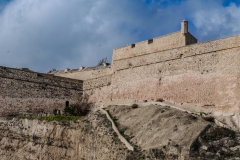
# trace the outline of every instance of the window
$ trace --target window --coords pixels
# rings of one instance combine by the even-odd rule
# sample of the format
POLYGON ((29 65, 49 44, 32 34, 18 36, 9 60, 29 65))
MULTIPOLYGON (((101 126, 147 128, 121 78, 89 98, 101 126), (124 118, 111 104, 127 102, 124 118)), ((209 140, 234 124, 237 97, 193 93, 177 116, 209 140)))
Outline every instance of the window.
POLYGON ((149 44, 153 43, 153 39, 149 39, 151 40, 148 40, 148 44, 149 44))

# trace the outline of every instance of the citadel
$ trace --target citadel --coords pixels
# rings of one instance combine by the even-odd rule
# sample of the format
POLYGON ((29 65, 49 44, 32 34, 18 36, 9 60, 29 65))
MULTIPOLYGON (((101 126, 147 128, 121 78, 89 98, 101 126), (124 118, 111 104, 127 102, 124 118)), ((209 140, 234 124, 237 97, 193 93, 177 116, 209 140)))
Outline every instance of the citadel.
POLYGON ((114 49, 111 64, 103 64, 102 66, 74 69, 68 69, 46 74, 34 72, 27 69, 20 69, 4 67, 0 67, 0 116, 4 116, 30 113, 52 113, 54 109, 61 111, 67 105, 76 103, 83 95, 89 95, 89 102, 94 103, 96 106, 114 104, 124 104, 142 101, 156 101, 160 99, 176 104, 181 108, 192 112, 205 113, 210 114, 223 123, 233 128, 240 129, 240 35, 199 43, 195 37, 188 32, 188 22, 184 20, 181 24, 181 30, 173 33, 148 40, 125 46, 121 48, 114 49))

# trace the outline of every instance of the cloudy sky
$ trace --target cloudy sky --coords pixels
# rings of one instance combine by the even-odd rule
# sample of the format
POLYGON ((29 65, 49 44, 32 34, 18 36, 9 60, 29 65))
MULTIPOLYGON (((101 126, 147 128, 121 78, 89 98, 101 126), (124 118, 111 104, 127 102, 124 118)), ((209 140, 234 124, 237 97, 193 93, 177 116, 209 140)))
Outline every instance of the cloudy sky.
POLYGON ((0 66, 14 67, 25 67, 35 71, 45 72, 54 68, 58 69, 71 68, 79 68, 79 66, 94 66, 103 58, 107 57, 110 63, 113 49, 129 44, 159 36, 180 30, 180 22, 186 18, 189 22, 189 30, 200 42, 238 34, 240 34, 240 0, 0 0, 0 66))

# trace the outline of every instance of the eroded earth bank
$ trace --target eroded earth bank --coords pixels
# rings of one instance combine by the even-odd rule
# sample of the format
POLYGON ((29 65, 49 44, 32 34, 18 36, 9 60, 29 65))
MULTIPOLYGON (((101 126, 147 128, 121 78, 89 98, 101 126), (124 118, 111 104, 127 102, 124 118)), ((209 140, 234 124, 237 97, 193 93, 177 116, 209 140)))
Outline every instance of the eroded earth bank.
POLYGON ((45 121, 14 118, 11 120, 5 120, 0 123, 0 160, 20 160, 29 159, 33 160, 37 159, 46 160, 139 160, 144 159, 148 160, 165 159, 240 159, 240 136, 238 132, 225 128, 217 126, 211 117, 203 117, 178 110, 164 105, 153 104, 146 106, 129 106, 125 105, 121 106, 114 105, 104 108, 109 114, 116 125, 119 131, 134 148, 134 151, 128 150, 126 146, 122 143, 113 129, 111 122, 107 119, 106 115, 96 108, 86 116, 76 121, 45 121))

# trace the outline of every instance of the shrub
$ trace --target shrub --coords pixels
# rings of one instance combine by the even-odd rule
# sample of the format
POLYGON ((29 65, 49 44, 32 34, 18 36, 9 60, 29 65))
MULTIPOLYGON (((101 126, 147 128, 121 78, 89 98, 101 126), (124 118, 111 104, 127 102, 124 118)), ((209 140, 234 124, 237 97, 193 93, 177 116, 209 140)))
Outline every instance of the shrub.
POLYGON ((104 64, 105 63, 107 63, 107 58, 108 57, 104 58, 99 61, 98 62, 97 66, 100 66, 104 64))
POLYGON ((138 104, 134 104, 131 106, 134 110, 134 108, 138 108, 138 104))
POLYGON ((214 117, 210 116, 206 117, 202 117, 203 119, 207 121, 212 122, 214 123, 215 121, 214 122, 214 117))
POLYGON ((155 101, 157 102, 161 102, 165 101, 161 98, 160 98, 155 101))
POLYGON ((88 103, 88 97, 86 95, 77 103, 69 105, 71 106, 66 106, 64 109, 64 113, 65 115, 80 116, 86 116, 91 109, 92 108, 92 104, 90 103, 88 103))

